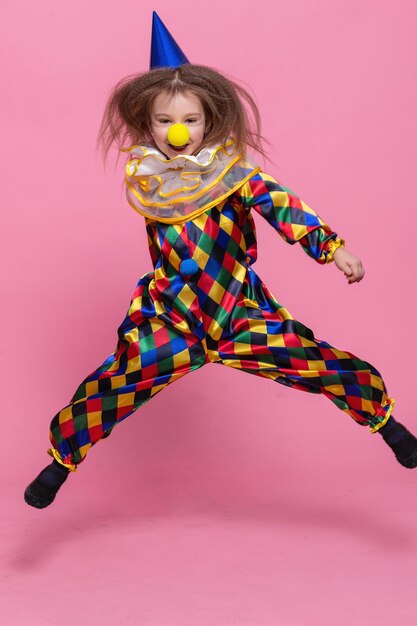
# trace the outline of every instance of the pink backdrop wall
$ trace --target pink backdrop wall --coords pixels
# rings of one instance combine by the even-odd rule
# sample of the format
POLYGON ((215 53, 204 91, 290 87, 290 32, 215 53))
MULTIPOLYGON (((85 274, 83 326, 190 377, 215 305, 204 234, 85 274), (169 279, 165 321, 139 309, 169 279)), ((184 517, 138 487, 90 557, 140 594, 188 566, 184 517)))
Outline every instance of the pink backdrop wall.
MULTIPOLYGON (((116 344, 116 329, 124 317, 138 277, 151 269, 142 218, 127 205, 122 187, 123 163, 105 170, 95 152, 95 140, 108 92, 121 77, 148 68, 151 14, 155 8, 191 60, 212 66, 253 87, 262 114, 264 133, 276 148, 265 169, 295 191, 347 241, 347 249, 361 258, 367 274, 361 283, 350 285, 335 265, 319 266, 297 246, 290 247, 256 215, 260 256, 255 268, 279 301, 320 338, 360 356, 378 367, 397 402, 395 414, 417 432, 417 416, 413 400, 416 335, 415 249, 416 117, 414 2, 387 0, 377 4, 368 0, 277 2, 273 0, 197 3, 184 0, 129 3, 97 2, 17 2, 2 8, 3 73, 2 122, 2 340, 1 349, 2 381, 1 460, 23 484, 48 463, 48 430, 51 417, 67 402, 80 382, 112 352, 116 344)), ((301 494, 309 489, 305 463, 300 464, 299 447, 308 450, 308 466, 324 469, 329 462, 337 473, 335 480, 352 471, 359 478, 383 470, 386 480, 396 480, 400 471, 383 445, 322 396, 309 395, 238 372, 211 365, 180 380, 123 422, 108 439, 93 448, 79 473, 77 489, 84 489, 87 506, 92 488, 104 491, 115 476, 134 474, 142 498, 163 499, 169 491, 175 503, 227 500, 276 489, 277 481, 288 482, 301 494)))

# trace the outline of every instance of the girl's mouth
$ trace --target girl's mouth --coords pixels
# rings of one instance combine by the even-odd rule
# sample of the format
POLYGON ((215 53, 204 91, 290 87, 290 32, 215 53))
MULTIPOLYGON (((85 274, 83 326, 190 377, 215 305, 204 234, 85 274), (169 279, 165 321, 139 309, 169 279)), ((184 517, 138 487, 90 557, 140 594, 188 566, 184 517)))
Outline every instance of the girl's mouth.
POLYGON ((174 146, 169 143, 168 142, 168 146, 173 150, 177 152, 181 152, 182 151, 189 145, 189 143, 185 144, 182 146, 174 146))

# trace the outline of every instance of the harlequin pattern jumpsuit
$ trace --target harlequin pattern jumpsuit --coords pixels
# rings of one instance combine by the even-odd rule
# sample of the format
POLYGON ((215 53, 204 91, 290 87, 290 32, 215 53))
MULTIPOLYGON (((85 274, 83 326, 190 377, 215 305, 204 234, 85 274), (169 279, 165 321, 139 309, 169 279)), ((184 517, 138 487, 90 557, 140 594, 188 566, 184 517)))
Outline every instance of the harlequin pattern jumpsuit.
POLYGON ((118 338, 116 350, 79 385, 69 404, 60 410, 51 421, 49 454, 74 471, 84 459, 91 446, 110 434, 113 428, 172 382, 208 363, 222 364, 264 377, 301 391, 323 394, 358 423, 375 432, 388 420, 395 400, 388 397, 384 381, 375 367, 351 353, 342 351, 315 337, 312 330, 293 318, 286 308, 279 304, 252 268, 257 256, 255 228, 252 209, 265 218, 288 244, 299 243, 307 254, 320 264, 331 263, 334 251, 345 242, 300 198, 269 175, 258 171, 236 191, 217 205, 183 223, 166 223, 146 218, 147 235, 154 270, 143 275, 137 283, 127 313, 118 330, 118 338))

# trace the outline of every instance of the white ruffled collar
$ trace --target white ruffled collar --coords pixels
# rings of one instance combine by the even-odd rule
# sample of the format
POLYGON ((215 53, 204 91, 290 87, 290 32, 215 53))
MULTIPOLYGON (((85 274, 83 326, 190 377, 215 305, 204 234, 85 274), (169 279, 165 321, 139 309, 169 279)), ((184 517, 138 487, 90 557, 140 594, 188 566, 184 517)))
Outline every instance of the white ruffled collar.
MULTIPOLYGON (((155 158, 148 161, 152 163, 153 168, 158 161, 161 165, 161 170, 181 169, 195 165, 198 169, 201 167, 207 167, 212 161, 214 156, 219 149, 225 150, 225 147, 232 157, 236 157, 235 143, 233 139, 229 139, 227 142, 221 143, 211 147, 207 146, 203 148, 195 155, 179 155, 169 158, 161 151, 151 144, 134 145, 129 148, 122 149, 134 158, 153 157, 155 158)), ((155 174, 154 170, 150 173, 155 174)))
POLYGON ((195 155, 178 155, 169 159, 158 149, 151 145, 137 145, 122 149, 130 155, 126 166, 126 184, 127 198, 132 207, 144 216, 165 222, 179 222, 188 220, 218 203, 232 193, 260 168, 247 162, 236 149, 235 141, 231 139, 223 144, 204 148, 195 155))

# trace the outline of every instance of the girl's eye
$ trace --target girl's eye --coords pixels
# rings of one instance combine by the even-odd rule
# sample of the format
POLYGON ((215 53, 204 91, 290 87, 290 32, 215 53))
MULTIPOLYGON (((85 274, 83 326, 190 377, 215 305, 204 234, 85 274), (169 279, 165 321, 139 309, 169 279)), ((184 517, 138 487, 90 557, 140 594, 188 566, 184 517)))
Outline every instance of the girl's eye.
MULTIPOLYGON (((163 124, 168 124, 172 122, 168 119, 163 118, 158 120, 158 123, 163 124)), ((197 119, 195 118, 189 118, 184 121, 187 123, 193 123, 197 122, 197 119)))

